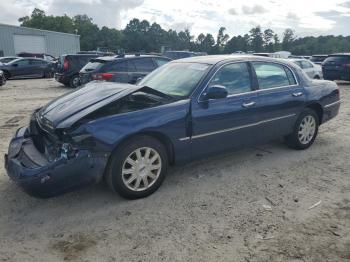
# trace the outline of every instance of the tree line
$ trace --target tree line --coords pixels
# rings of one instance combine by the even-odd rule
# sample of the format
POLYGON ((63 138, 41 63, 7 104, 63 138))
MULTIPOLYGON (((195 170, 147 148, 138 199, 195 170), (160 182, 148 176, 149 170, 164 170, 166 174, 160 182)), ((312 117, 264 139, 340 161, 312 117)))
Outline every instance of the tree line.
POLYGON ((126 52, 160 52, 162 47, 173 50, 188 50, 201 52, 205 52, 209 54, 224 54, 236 52, 236 51, 273 52, 284 50, 296 55, 328 54, 338 52, 350 52, 350 36, 336 36, 332 35, 313 37, 314 36, 301 37, 297 37, 294 31, 289 28, 285 30, 281 38, 273 30, 268 28, 264 30, 259 26, 252 28, 247 34, 230 37, 226 32, 226 27, 220 27, 216 37, 209 33, 201 33, 197 37, 193 36, 188 29, 180 31, 170 29, 166 30, 156 23, 151 23, 146 20, 132 19, 122 31, 104 26, 101 28, 92 21, 94 20, 86 15, 78 15, 71 17, 66 15, 58 16, 46 15, 44 11, 39 9, 35 8, 30 16, 21 17, 18 20, 21 26, 75 34, 79 34, 81 49, 85 51, 94 50, 98 47, 106 47, 115 52, 122 50, 126 52))

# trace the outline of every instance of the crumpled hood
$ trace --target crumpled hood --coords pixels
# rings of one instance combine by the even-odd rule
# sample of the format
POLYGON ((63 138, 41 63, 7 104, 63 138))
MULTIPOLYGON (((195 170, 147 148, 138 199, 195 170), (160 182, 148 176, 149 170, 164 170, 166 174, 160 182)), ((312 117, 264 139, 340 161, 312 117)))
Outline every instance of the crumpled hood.
POLYGON ((105 82, 91 82, 82 87, 77 90, 64 95, 50 102, 39 111, 39 117, 42 122, 47 124, 48 122, 51 128, 61 127, 59 124, 77 114, 84 116, 93 111, 111 102, 126 96, 142 88, 143 87, 128 84, 105 82))

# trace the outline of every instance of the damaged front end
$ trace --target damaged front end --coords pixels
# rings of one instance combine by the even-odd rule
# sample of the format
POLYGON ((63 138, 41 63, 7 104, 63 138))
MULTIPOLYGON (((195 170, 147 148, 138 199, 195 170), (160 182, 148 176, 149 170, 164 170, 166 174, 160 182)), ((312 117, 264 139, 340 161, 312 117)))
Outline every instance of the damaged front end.
POLYGON ((18 129, 11 141, 9 147, 8 152, 5 156, 5 167, 10 178, 20 185, 26 192, 34 196, 41 197, 48 197, 60 194, 71 190, 80 186, 98 181, 102 177, 107 160, 107 155, 99 153, 93 152, 92 148, 86 143, 79 143, 71 137, 63 130, 55 130, 46 119, 39 117, 38 110, 32 114, 29 126, 18 129))

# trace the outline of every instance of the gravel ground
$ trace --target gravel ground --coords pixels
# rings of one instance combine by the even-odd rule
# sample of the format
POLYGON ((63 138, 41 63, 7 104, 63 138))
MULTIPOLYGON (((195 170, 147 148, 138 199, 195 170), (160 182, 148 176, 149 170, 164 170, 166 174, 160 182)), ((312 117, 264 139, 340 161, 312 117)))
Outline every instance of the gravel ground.
MULTIPOLYGON (((7 176, 3 166, 3 158, 0 162, 0 261, 200 261, 294 261, 350 261, 350 101, 350 85, 340 84, 343 103, 338 117, 321 127, 319 135, 314 145, 306 151, 292 151, 279 141, 206 159, 182 166, 172 168, 163 185, 156 193, 147 198, 134 201, 127 201, 110 192, 104 184, 97 185, 58 197, 44 200, 32 198, 21 191, 7 176), (323 201, 314 208, 308 209, 319 201, 323 201)), ((53 80, 12 80, 0 89, 0 155, 5 153, 10 139, 17 128, 26 124, 32 111, 52 99, 71 90, 58 84, 53 80)))

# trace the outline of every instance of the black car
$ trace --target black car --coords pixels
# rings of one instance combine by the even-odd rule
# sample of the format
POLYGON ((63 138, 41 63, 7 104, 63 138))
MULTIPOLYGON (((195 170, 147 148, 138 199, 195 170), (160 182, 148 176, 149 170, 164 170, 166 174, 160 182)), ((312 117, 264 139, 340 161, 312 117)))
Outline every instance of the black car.
POLYGON ((0 70, 0 86, 2 86, 6 83, 6 79, 2 70, 0 70))
POLYGON ((344 53, 342 54, 335 54, 331 55, 322 63, 322 67, 324 78, 324 79, 329 80, 341 80, 350 81, 350 53, 344 53))
POLYGON ((60 56, 57 67, 57 73, 55 73, 55 80, 67 86, 74 88, 80 86, 79 73, 79 72, 90 60, 90 59, 99 57, 101 55, 93 54, 68 54, 60 56))
POLYGON ((321 65, 324 60, 329 56, 327 55, 312 55, 310 59, 310 61, 314 63, 314 64, 318 64, 321 65))
POLYGON ((80 71, 80 81, 82 85, 93 80, 103 80, 112 82, 116 82, 129 83, 133 84, 155 69, 164 64, 165 64, 172 60, 166 57, 147 55, 125 55, 127 56, 102 57, 91 59, 89 63, 80 71))
POLYGON ((43 59, 33 58, 19 58, 5 64, 0 64, 0 68, 4 73, 6 79, 13 78, 21 78, 42 77, 53 77, 54 64, 50 62, 43 59))
POLYGON ((182 51, 165 51, 163 55, 167 57, 172 59, 173 60, 185 58, 197 56, 203 56, 208 54, 204 52, 200 52, 182 51))

